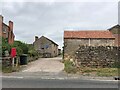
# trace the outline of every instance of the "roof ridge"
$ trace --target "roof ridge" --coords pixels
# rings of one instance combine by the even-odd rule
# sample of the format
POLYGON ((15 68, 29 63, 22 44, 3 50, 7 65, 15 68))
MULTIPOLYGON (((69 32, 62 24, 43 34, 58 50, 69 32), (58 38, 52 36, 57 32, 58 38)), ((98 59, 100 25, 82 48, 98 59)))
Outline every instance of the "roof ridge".
POLYGON ((54 42, 54 41, 50 39, 45 36, 42 36, 39 38, 43 37, 54 43, 54 44, 58 45, 58 44, 54 42))

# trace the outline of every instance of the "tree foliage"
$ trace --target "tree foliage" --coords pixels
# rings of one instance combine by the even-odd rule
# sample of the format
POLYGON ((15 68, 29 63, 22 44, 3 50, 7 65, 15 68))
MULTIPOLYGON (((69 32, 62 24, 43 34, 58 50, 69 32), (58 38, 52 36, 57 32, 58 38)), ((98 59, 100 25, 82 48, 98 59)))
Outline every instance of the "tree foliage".
POLYGON ((35 57, 33 56, 38 56, 38 52, 37 52, 32 44, 28 44, 28 52, 29 56, 35 57))
POLYGON ((5 51, 8 51, 10 54, 11 47, 7 40, 8 39, 6 39, 2 37, 2 56, 6 55, 5 54, 5 51))
POLYGON ((17 50, 17 55, 20 56, 22 54, 28 54, 28 49, 27 44, 24 43, 20 41, 14 41, 14 42, 11 46, 16 48, 17 50))
POLYGON ((15 47, 13 48, 16 48, 17 52, 17 56, 19 56, 23 54, 29 54, 29 56, 33 56, 33 57, 38 55, 38 53, 34 48, 32 44, 27 44, 23 42, 19 41, 14 41, 14 42, 11 46, 8 42, 7 39, 3 38, 2 39, 2 51, 1 49, 3 57, 5 54, 6 49, 10 54, 11 48, 15 47))

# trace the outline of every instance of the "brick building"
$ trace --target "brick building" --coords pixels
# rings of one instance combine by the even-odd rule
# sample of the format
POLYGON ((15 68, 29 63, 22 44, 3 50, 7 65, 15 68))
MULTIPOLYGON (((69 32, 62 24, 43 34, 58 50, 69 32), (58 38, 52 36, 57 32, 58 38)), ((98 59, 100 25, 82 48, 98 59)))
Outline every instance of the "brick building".
POLYGON ((64 57, 68 56, 72 56, 75 52, 80 46, 114 46, 115 37, 113 36, 111 32, 106 30, 107 31, 64 31, 64 57))
POLYGON ((0 36, 1 36, 6 39, 7 39, 9 44, 13 44, 14 42, 15 34, 14 36, 13 29, 13 22, 11 21, 9 21, 9 25, 6 24, 2 21, 4 20, 2 15, 0 15, 0 36))
POLYGON ((44 56, 42 57, 53 57, 58 56, 58 44, 57 44, 51 40, 46 37, 42 36, 39 38, 36 36, 35 37, 35 41, 33 43, 34 46, 37 51, 40 51, 38 52, 44 56))

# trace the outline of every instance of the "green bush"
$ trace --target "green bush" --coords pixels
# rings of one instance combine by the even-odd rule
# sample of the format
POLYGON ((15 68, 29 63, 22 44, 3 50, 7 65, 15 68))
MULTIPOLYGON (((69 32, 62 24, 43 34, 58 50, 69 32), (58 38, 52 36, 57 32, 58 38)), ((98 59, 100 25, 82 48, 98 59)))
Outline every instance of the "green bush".
POLYGON ((10 66, 6 67, 2 66, 2 72, 5 73, 11 73, 12 71, 12 66, 10 66))
POLYGON ((38 55, 37 51, 33 50, 29 50, 28 52, 29 56, 36 57, 34 56, 38 56, 38 55))
POLYGON ((2 57, 3 56, 5 55, 5 51, 8 51, 10 54, 11 47, 7 40, 8 39, 6 39, 2 37, 2 51, 1 49, 2 53, 2 57))
POLYGON ((20 41, 14 41, 14 42, 11 46, 11 47, 15 47, 17 50, 17 55, 20 56, 22 54, 28 54, 28 49, 27 44, 24 43, 20 41))
POLYGON ((63 69, 68 73, 76 73, 77 71, 77 69, 73 63, 74 62, 69 61, 71 60, 68 60, 64 61, 65 68, 63 69))
POLYGON ((1 44, 2 48, 0 48, 1 49, 2 49, 0 53, 2 53, 3 57, 5 54, 6 49, 8 52, 9 50, 9 54, 12 47, 13 49, 13 47, 16 48, 17 52, 17 56, 19 56, 23 54, 28 54, 28 55, 33 57, 37 57, 40 55, 38 53, 34 48, 32 44, 27 44, 20 41, 13 41, 15 42, 11 45, 10 46, 7 40, 7 39, 2 38, 2 46, 1 44))
POLYGON ((2 37, 2 48, 1 47, 0 49, 2 49, 1 52, 2 50, 2 56, 6 55, 5 54, 5 51, 8 51, 10 53, 12 47, 13 49, 13 47, 17 49, 17 54, 18 56, 24 53, 27 54, 28 53, 28 49, 27 44, 24 43, 20 41, 14 41, 14 42, 11 46, 8 42, 6 37, 6 39, 2 37))
POLYGON ((34 45, 29 44, 27 45, 28 47, 28 53, 30 57, 34 57, 37 56, 38 58, 39 54, 38 53, 33 46, 34 45))
POLYGON ((112 68, 120 68, 120 62, 118 61, 119 62, 114 62, 114 65, 113 63, 112 68))

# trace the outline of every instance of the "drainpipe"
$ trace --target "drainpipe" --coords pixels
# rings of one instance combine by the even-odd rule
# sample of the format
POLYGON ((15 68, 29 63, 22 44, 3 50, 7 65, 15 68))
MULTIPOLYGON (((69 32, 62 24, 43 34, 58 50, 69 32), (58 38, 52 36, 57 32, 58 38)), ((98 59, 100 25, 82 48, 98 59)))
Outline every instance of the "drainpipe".
POLYGON ((89 47, 90 45, 90 37, 89 39, 89 47))

